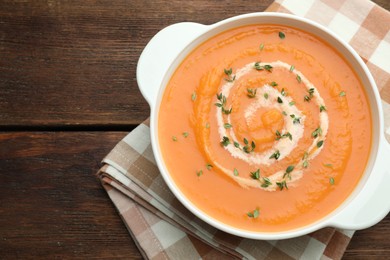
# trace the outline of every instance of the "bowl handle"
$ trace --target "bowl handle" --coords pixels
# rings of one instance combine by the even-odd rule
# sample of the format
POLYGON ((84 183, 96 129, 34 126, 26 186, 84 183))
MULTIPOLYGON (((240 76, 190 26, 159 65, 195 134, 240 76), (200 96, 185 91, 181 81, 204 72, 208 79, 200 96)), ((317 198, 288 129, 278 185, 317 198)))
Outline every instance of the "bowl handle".
POLYGON ((371 174, 376 175, 369 178, 367 182, 361 191, 353 201, 348 205, 346 209, 337 214, 330 225, 336 227, 344 229, 357 230, 367 228, 376 224, 382 220, 390 211, 390 205, 389 200, 390 194, 390 190, 389 186, 390 182, 390 145, 383 136, 380 141, 377 158, 377 160, 371 174))
POLYGON ((139 59, 137 66, 137 82, 142 94, 151 107, 155 104, 159 89, 165 74, 176 57, 188 44, 202 33, 204 32, 207 26, 201 24, 188 22, 184 22, 171 25, 158 32, 149 42, 144 49, 139 59))

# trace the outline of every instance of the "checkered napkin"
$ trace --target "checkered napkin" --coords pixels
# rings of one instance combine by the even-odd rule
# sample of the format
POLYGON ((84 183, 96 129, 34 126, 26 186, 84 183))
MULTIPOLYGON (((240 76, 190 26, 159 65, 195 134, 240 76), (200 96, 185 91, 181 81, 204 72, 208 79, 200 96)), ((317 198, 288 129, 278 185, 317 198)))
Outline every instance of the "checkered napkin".
MULTIPOLYGON (((200 220, 187 210, 172 194, 161 176, 155 162, 150 143, 149 121, 145 121, 120 141, 110 153, 103 159, 104 165, 99 172, 103 186, 118 210, 120 215, 143 256, 148 259, 225 259, 234 258, 263 259, 267 258, 286 259, 341 259, 354 231, 339 230, 332 228, 326 228, 305 236, 292 239, 276 241, 265 241, 246 239, 227 234, 214 228, 200 220)), ((302 0, 298 1, 290 0, 277 0, 267 10, 294 14, 314 20, 328 27, 352 45, 361 56, 373 74, 381 94, 385 115, 386 139, 390 140, 390 13, 367 0, 302 0)))

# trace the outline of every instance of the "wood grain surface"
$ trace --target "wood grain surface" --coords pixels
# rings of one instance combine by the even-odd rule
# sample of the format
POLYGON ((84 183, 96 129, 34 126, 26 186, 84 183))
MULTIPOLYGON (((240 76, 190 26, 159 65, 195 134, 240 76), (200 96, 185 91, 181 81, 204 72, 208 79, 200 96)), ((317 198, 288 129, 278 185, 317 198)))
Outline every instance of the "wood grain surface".
MULTIPOLYGON (((0 163, 1 167, 0 198, 0 259, 57 258, 98 258, 102 259, 115 258, 141 258, 138 250, 95 175, 100 166, 100 161, 127 132, 13 132, 0 134, 0 163)), ((377 225, 368 229, 356 232, 343 259, 367 259, 374 257, 383 259, 390 258, 390 215, 377 225)))
POLYGON ((173 23, 187 21, 209 24, 231 16, 254 11, 263 11, 273 0, 249 1, 231 1, 227 2, 215 1, 113 1, 89 1, 39 1, 0 1, 0 109, 1 113, 0 118, 1 125, 10 128, 26 124, 57 127, 66 124, 86 126, 116 126, 138 124, 149 116, 149 107, 139 92, 136 80, 136 64, 143 49, 149 40, 161 29, 173 23))
MULTIPOLYGON (((95 175, 100 166, 100 161, 125 134, 148 117, 150 109, 138 90, 136 79, 136 65, 140 54, 151 37, 164 27, 176 22, 189 21, 210 24, 235 15, 264 10, 273 0, 223 1, 214 0, 186 1, 140 0, 102 1, 93 0, 79 1, 16 1, 0 0, 0 132, 0 238, 0 259, 87 259, 91 258, 108 259, 140 259, 141 255, 95 175)), ((356 232, 343 259, 390 259, 390 215, 371 229, 356 232)), ((390 11, 390 0, 375 0, 379 5, 390 11)))
POLYGON ((19 133, 0 133, 0 157, 1 171, 0 194, 0 259, 14 259, 43 258, 48 259, 81 258, 85 259, 98 257, 104 259, 115 257, 128 258, 140 258, 139 253, 120 218, 95 175, 100 165, 100 161, 109 151, 126 133, 122 132, 23 132, 19 133), (96 142, 105 139, 102 143, 96 142))
MULTIPOLYGON (((189 21, 210 24, 235 15, 264 10, 273 0, 221 1, 214 0, 186 1, 139 0, 107 1, 13 1, 1 0, 0 6, 0 126, 4 129, 20 128, 26 125, 59 127, 65 125, 79 126, 121 127, 141 123, 149 114, 149 107, 140 94, 136 81, 136 64, 143 49, 152 36, 164 27, 176 22, 189 21)), ((376 0, 381 5, 390 10, 390 0, 376 0)))

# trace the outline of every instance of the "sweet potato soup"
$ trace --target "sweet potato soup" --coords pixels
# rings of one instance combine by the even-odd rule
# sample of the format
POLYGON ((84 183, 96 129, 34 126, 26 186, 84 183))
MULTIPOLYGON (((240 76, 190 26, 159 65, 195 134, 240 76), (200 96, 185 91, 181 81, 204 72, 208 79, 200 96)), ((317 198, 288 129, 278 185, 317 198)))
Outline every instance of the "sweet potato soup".
POLYGON ((175 183, 186 197, 203 212, 216 219, 231 226, 250 231, 273 232, 283 231, 305 226, 322 218, 337 208, 353 191, 363 174, 370 153, 372 128, 369 104, 362 85, 352 69, 336 50, 315 36, 294 28, 275 25, 249 25, 225 31, 201 44, 188 55, 177 68, 167 85, 161 101, 158 119, 159 142, 165 164, 175 183))

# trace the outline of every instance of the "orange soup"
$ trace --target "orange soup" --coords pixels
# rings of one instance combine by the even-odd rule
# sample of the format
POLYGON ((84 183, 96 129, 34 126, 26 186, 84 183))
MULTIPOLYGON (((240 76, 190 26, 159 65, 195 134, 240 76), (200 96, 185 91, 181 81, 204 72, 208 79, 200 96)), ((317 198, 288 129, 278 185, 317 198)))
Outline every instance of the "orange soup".
POLYGON ((186 197, 204 213, 228 225, 249 231, 272 232, 285 231, 304 226, 321 219, 334 210, 350 195, 363 175, 371 148, 371 114, 367 98, 362 85, 354 71, 338 52, 319 38, 295 28, 269 24, 265 25, 250 25, 232 29, 217 35, 201 44, 188 55, 177 68, 167 85, 161 101, 158 119, 158 133, 163 159, 175 183, 186 197))

